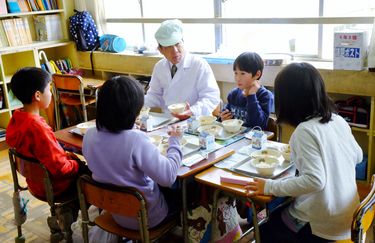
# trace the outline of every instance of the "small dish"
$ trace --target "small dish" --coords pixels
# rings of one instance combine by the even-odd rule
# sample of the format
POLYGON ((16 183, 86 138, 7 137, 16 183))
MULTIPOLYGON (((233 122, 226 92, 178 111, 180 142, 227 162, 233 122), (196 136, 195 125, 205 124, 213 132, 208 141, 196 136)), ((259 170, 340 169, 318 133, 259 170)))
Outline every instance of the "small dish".
POLYGON ((213 124, 216 120, 216 117, 212 116, 201 116, 200 115, 199 120, 201 126, 205 125, 209 125, 213 124))
POLYGON ((81 123, 75 126, 80 130, 80 131, 83 136, 87 131, 88 129, 96 126, 96 123, 94 121, 91 121, 87 122, 81 123))
POLYGON ((227 132, 234 133, 238 132, 241 128, 243 123, 243 121, 238 119, 230 119, 222 122, 222 124, 224 128, 227 132))
POLYGON ((223 129, 223 127, 218 125, 203 125, 205 126, 201 126, 197 129, 198 133, 200 133, 204 131, 212 135, 217 136, 222 133, 223 129))
POLYGON ((175 113, 178 114, 182 113, 185 109, 186 106, 185 103, 178 103, 170 105, 169 104, 168 108, 171 113, 175 113))
POLYGON ((284 160, 284 156, 283 158, 282 152, 279 151, 275 149, 273 149, 267 148, 269 149, 264 149, 255 151, 250 154, 250 156, 254 158, 261 157, 273 157, 277 159, 281 162, 285 161, 284 160))
POLYGON ((255 158, 250 161, 251 163, 255 168, 258 173, 263 176, 272 176, 275 170, 279 165, 279 161, 277 158, 271 157, 258 157, 256 158, 255 158))

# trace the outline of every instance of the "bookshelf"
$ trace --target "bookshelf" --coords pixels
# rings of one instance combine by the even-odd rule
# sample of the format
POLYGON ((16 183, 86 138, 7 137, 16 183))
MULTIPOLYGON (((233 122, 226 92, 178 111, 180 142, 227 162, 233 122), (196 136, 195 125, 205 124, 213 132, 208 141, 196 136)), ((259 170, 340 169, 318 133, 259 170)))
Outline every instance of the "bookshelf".
MULTIPOLYGON (((0 108, 0 128, 6 128, 14 110, 22 107, 18 100, 13 98, 10 88, 10 81, 13 74, 19 69, 23 67, 30 66, 40 67, 43 61, 39 59, 39 52, 44 50, 49 60, 63 59, 69 57, 75 67, 77 65, 76 50, 74 42, 69 41, 67 25, 69 16, 73 15, 74 4, 74 0, 57 0, 58 9, 56 9, 20 12, 16 13, 0 14, 0 27, 3 27, 2 20, 23 19, 27 19, 28 27, 30 31, 31 42, 27 44, 22 44, 14 46, 4 45, 0 45, 0 85, 3 95, 3 105, 1 110, 0 108), (34 17, 52 15, 57 15, 61 28, 61 33, 58 39, 47 41, 38 41, 37 35, 35 30, 34 17)), ((7 36, 0 37, 0 42, 2 38, 7 39, 7 36)))

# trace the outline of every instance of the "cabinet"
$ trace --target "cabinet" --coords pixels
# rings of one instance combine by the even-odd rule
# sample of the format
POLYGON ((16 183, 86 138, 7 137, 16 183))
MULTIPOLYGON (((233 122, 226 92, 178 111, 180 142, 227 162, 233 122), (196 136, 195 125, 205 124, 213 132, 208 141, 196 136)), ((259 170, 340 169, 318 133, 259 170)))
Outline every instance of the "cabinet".
MULTIPOLYGON (((59 0, 58 3, 59 8, 55 10, 39 11, 16 13, 0 15, 0 20, 16 17, 27 18, 32 37, 33 43, 28 45, 1 47, 0 50, 0 84, 3 94, 3 104, 0 110, 0 127, 5 128, 8 124, 14 110, 23 106, 19 102, 19 101, 12 98, 11 91, 9 86, 12 75, 20 68, 28 66, 33 66, 40 67, 42 62, 39 58, 39 52, 44 51, 50 60, 61 59, 68 57, 71 59, 73 66, 77 66, 78 62, 76 56, 76 50, 74 42, 68 41, 67 20, 73 13, 73 7, 74 5, 72 0, 59 0), (63 38, 61 40, 47 41, 37 41, 33 20, 33 16, 45 15, 48 14, 55 14, 59 15, 61 22, 63 38)), ((0 141, 4 139, 1 137, 0 141)))

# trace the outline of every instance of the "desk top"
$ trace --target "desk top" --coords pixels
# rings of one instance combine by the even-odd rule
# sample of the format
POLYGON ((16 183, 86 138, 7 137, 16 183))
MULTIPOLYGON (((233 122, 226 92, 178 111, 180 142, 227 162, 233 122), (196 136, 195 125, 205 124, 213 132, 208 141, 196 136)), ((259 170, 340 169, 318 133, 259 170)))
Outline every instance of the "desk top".
MULTIPOLYGON (((190 167, 182 166, 179 168, 177 177, 184 178, 190 176, 199 172, 209 167, 223 159, 228 157, 235 152, 232 148, 224 147, 209 154, 207 159, 205 159, 198 163, 190 167)), ((80 150, 82 150, 83 137, 82 136, 70 133, 70 130, 76 126, 72 126, 55 132, 55 137, 56 135, 57 140, 63 143, 74 147, 80 150)), ((155 133, 161 133, 164 128, 166 131, 166 127, 155 131, 155 133)))
POLYGON ((88 78, 82 77, 82 81, 84 86, 88 88, 95 89, 99 88, 103 85, 106 80, 104 80, 96 78, 88 78))
MULTIPOLYGON (((201 183, 221 190, 232 193, 240 197, 246 197, 246 191, 243 185, 238 185, 230 183, 221 182, 220 179, 221 176, 226 176, 230 175, 243 176, 236 173, 215 167, 211 167, 196 175, 195 176, 195 180, 201 183)), ((256 202, 266 203, 270 201, 271 201, 273 197, 271 196, 257 196, 253 198, 256 202)))

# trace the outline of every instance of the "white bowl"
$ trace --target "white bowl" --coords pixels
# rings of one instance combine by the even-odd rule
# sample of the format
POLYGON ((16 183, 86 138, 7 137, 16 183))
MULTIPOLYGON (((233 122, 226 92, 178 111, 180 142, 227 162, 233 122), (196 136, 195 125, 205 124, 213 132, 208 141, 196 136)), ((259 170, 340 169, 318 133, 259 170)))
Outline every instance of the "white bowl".
POLYGON ((261 157, 273 157, 279 160, 279 162, 283 162, 284 160, 284 156, 283 158, 282 152, 279 151, 275 149, 271 149, 267 148, 269 149, 264 149, 255 151, 250 154, 250 156, 254 158, 261 157))
POLYGON ((279 161, 277 158, 271 157, 257 157, 253 159, 252 158, 251 163, 255 168, 259 174, 265 176, 272 176, 275 170, 279 165, 279 161))
POLYGON ((149 137, 151 141, 155 146, 159 146, 159 145, 162 141, 163 137, 159 135, 149 135, 149 137))
POLYGON ((227 132, 234 133, 238 132, 241 128, 243 123, 243 121, 238 119, 230 119, 222 122, 222 124, 224 128, 227 132))
POLYGON ((168 108, 171 113, 174 113, 179 114, 183 112, 184 112, 186 105, 185 103, 178 103, 170 105, 169 104, 168 108))
POLYGON ((212 116, 200 116, 199 119, 200 125, 209 125, 213 124, 216 120, 216 117, 212 116))
POLYGON ((209 134, 216 136, 217 136, 223 131, 223 127, 213 124, 215 125, 207 125, 201 126, 197 129, 198 133, 200 133, 204 131, 208 133, 209 134))
POLYGON ((96 126, 96 123, 93 121, 88 121, 90 122, 86 122, 78 124, 76 126, 80 131, 80 132, 83 136, 87 131, 88 129, 96 126))

